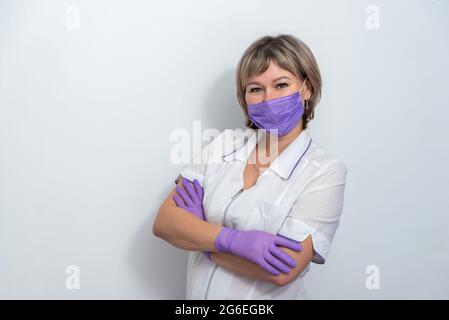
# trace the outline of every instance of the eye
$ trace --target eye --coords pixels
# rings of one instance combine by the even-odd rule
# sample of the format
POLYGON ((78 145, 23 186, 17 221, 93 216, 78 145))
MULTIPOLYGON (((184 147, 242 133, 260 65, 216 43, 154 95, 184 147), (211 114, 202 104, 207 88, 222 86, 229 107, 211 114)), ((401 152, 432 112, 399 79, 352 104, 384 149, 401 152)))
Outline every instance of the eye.
POLYGON ((254 88, 250 88, 249 91, 250 93, 254 93, 259 92, 259 90, 262 88, 256 87, 252 87, 254 88))
POLYGON ((288 84, 284 82, 285 83, 280 83, 276 85, 276 87, 281 86, 281 88, 285 88, 289 86, 288 84))

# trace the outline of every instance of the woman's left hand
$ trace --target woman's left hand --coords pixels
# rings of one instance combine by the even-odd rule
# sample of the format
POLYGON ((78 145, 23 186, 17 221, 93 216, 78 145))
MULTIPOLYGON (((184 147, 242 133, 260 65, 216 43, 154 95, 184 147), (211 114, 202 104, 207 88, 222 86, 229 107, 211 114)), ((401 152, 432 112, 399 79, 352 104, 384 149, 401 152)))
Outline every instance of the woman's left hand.
MULTIPOLYGON (((182 178, 182 184, 184 188, 177 186, 176 189, 176 193, 173 195, 173 199, 178 206, 190 212, 200 219, 206 221, 203 208, 202 201, 203 203, 204 190, 196 179, 194 179, 193 184, 189 179, 182 178)), ((211 252, 202 252, 210 259, 211 259, 211 252)))
POLYGON ((202 203, 204 194, 204 190, 196 179, 192 182, 186 178, 182 178, 182 182, 183 188, 179 186, 176 187, 176 192, 173 196, 173 199, 178 206, 192 213, 201 220, 206 221, 203 207, 202 203))

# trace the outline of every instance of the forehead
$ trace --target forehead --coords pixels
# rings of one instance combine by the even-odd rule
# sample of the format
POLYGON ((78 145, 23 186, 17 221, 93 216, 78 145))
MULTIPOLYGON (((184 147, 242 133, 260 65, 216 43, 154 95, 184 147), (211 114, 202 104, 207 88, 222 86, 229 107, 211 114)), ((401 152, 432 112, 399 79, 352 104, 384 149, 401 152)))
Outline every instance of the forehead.
POLYGON ((276 62, 270 61, 268 68, 263 72, 260 74, 249 77, 247 83, 249 84, 252 82, 270 82, 275 79, 284 76, 291 78, 289 79, 294 79, 296 78, 294 74, 293 74, 287 70, 279 66, 276 62))

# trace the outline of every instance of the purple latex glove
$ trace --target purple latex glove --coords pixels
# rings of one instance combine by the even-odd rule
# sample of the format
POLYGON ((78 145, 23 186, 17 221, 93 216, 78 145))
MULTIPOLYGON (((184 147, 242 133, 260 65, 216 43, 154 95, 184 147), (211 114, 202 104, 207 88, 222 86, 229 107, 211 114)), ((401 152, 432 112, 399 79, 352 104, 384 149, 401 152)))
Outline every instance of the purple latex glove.
POLYGON ((251 230, 253 231, 242 231, 227 227, 223 227, 215 241, 215 245, 218 252, 225 252, 232 253, 240 257, 256 263, 265 270, 275 275, 279 275, 280 271, 288 274, 291 270, 289 267, 296 267, 296 261, 277 246, 285 247, 299 252, 303 249, 300 243, 292 240, 263 231, 251 230))
MULTIPOLYGON (((204 194, 204 191, 199 182, 195 178, 193 183, 189 180, 183 177, 182 182, 184 189, 180 186, 176 186, 176 192, 178 192, 173 195, 173 199, 178 206, 190 212, 200 219, 206 221, 203 207, 202 203, 204 194), (181 201, 180 196, 182 199, 181 201)), ((211 252, 202 252, 210 259, 211 252)))
POLYGON ((173 199, 177 205, 179 207, 183 208, 192 213, 201 220, 205 221, 204 211, 202 204, 204 193, 203 189, 199 183, 196 179, 192 182, 184 177, 182 179, 182 185, 184 189, 180 186, 176 186, 176 192, 178 192, 173 195, 173 199), (182 200, 178 197, 181 196, 182 200))

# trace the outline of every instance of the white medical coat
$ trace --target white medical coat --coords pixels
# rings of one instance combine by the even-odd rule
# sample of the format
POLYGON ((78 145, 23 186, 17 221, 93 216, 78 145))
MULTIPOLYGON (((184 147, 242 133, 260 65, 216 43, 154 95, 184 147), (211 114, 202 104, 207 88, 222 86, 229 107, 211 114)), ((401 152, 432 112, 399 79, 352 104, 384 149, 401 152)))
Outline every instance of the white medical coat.
MULTIPOLYGON (((247 160, 256 144, 265 134, 263 130, 249 129, 235 133, 235 130, 226 129, 204 148, 203 155, 203 163, 192 163, 182 170, 181 175, 190 180, 197 179, 204 188, 203 205, 207 221, 241 230, 262 230, 302 242, 311 234, 315 255, 312 262, 320 264, 325 263, 342 211, 347 167, 340 159, 327 153, 324 149, 311 139, 310 128, 306 128, 291 142, 259 177, 255 185, 243 191, 243 173, 247 160)), ((233 273, 217 265, 200 252, 190 251, 188 261, 186 291, 186 299, 306 299, 303 278, 309 269, 310 265, 294 280, 285 286, 277 286, 271 283, 249 279, 233 273)))

